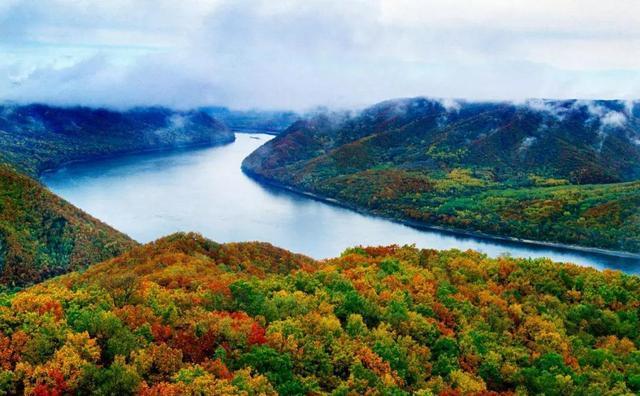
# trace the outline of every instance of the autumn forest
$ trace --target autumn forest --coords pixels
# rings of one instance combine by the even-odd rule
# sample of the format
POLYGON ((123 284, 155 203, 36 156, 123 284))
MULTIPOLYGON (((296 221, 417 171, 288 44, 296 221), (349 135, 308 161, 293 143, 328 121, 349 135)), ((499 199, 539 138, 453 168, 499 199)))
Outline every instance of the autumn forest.
MULTIPOLYGON (((176 112, 158 107, 122 113, 84 108, 57 108, 40 105, 5 109, 0 122, 0 288, 0 394, 58 395, 411 395, 619 395, 640 393, 640 278, 618 271, 594 269, 543 258, 492 257, 477 251, 414 246, 350 247, 337 257, 318 260, 261 242, 217 243, 195 233, 177 233, 143 245, 55 195, 35 179, 48 168, 84 160, 136 152, 224 144, 234 140, 232 132, 207 112, 176 112)), ((640 249, 639 195, 640 151, 627 147, 625 156, 610 157, 637 132, 637 108, 631 111, 626 129, 603 125, 581 102, 552 103, 561 114, 502 104, 465 104, 459 109, 445 108, 439 101, 417 98, 381 103, 357 115, 324 112, 293 123, 243 161, 244 172, 255 179, 383 216, 487 234, 636 252, 640 249), (572 143, 575 151, 547 154, 548 146, 572 143)), ((264 122, 254 113, 241 113, 238 122, 274 124, 273 112, 264 122)), ((616 101, 596 104, 610 112, 625 112, 616 101)))

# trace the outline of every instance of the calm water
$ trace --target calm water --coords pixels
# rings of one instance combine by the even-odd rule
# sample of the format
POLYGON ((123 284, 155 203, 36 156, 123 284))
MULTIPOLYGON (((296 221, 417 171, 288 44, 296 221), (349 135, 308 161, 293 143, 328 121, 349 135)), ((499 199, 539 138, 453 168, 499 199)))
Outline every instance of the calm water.
POLYGON ((266 135, 238 134, 236 142, 225 146, 185 151, 139 155, 70 166, 44 177, 43 181, 52 190, 77 206, 141 242, 146 242, 177 231, 196 231, 218 242, 260 240, 317 258, 335 257, 346 248, 354 245, 415 244, 419 247, 443 249, 451 248, 480 250, 492 256, 504 254, 526 257, 549 257, 557 261, 565 261, 602 268, 608 267, 636 273, 640 271, 640 259, 627 259, 561 249, 542 248, 523 244, 500 242, 431 231, 422 231, 378 218, 371 217, 258 184, 241 173, 240 164, 248 154, 272 137, 266 135))

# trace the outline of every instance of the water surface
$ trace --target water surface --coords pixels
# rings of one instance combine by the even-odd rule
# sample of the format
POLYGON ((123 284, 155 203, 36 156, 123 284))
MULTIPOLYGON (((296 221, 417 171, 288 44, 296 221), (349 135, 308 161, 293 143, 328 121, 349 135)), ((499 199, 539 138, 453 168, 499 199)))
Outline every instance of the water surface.
POLYGON ((640 260, 562 249, 533 246, 525 244, 462 236, 444 232, 419 230, 379 218, 364 215, 297 195, 261 185, 244 175, 240 168, 242 160, 250 153, 272 137, 264 134, 237 134, 236 142, 223 146, 210 148, 127 156, 120 158, 72 165, 43 177, 43 182, 53 191, 89 213, 141 242, 147 242, 177 231, 196 231, 218 242, 241 241, 266 241, 287 249, 317 258, 334 257, 348 247, 358 245, 415 244, 419 247, 443 249, 451 248, 480 250, 491 256, 506 254, 522 257, 548 257, 556 260, 603 268, 613 268, 635 273, 640 270, 640 260))

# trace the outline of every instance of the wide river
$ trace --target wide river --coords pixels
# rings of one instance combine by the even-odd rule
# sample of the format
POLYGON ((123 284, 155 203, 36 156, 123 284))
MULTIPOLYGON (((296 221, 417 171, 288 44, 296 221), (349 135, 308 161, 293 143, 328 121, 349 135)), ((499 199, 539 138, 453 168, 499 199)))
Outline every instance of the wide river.
POLYGON ((506 254, 519 257, 548 257, 558 261, 569 262, 601 268, 612 268, 634 273, 640 272, 640 260, 565 249, 552 248, 457 235, 446 232, 419 230, 380 218, 363 215, 352 211, 259 184, 242 173, 240 166, 242 159, 272 137, 264 134, 238 134, 235 143, 217 147, 136 155, 69 166, 44 176, 41 180, 53 191, 89 213, 141 242, 146 242, 177 231, 196 231, 215 241, 266 241, 281 247, 317 258, 325 258, 338 255, 347 247, 361 245, 413 244, 419 247, 442 249, 454 248, 479 250, 491 256, 506 254))

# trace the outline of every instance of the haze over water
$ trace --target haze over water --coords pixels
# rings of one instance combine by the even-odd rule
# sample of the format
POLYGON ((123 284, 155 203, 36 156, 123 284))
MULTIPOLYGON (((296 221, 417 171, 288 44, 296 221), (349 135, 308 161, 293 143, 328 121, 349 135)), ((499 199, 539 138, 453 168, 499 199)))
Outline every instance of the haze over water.
POLYGON ((556 261, 572 262, 599 268, 612 268, 634 273, 640 272, 640 260, 562 249, 549 248, 456 235, 444 232, 419 230, 379 218, 365 215, 286 192, 263 186, 243 174, 240 167, 242 160, 250 153, 273 137, 263 134, 236 134, 236 142, 223 146, 201 149, 128 156, 120 158, 73 165, 44 176, 42 181, 53 191, 89 213, 141 242, 147 242, 177 231, 196 231, 217 242, 244 241, 265 241, 290 250, 317 258, 338 256, 345 248, 358 245, 414 244, 419 247, 442 249, 450 248, 479 250, 493 257, 505 254, 520 257, 548 257, 556 261))

